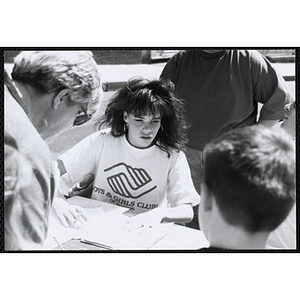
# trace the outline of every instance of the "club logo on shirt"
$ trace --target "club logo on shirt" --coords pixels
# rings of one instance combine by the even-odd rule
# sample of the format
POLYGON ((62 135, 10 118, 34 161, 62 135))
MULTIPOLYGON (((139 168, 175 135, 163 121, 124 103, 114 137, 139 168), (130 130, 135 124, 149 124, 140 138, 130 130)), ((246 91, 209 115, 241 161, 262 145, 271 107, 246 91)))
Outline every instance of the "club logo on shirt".
POLYGON ((138 168, 134 168, 124 163, 119 163, 103 171, 105 172, 109 172, 110 175, 106 178, 109 185, 113 192, 123 197, 135 199, 140 197, 154 190, 157 186, 152 184, 152 180, 148 173, 144 169, 138 168))

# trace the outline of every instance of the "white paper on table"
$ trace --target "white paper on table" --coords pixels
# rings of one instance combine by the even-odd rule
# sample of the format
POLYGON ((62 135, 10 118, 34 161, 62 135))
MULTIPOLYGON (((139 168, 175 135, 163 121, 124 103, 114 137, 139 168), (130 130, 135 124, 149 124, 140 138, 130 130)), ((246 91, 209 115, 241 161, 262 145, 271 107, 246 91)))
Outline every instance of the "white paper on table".
POLYGON ((87 240, 104 244, 117 249, 124 250, 143 250, 151 248, 156 242, 160 240, 170 232, 173 227, 173 223, 163 223, 153 227, 154 228, 142 228, 130 232, 124 228, 129 217, 123 214, 123 213, 128 211, 128 209, 120 206, 110 204, 100 201, 85 198, 78 196, 76 196, 68 199, 68 202, 73 205, 79 205, 84 208, 85 208, 91 220, 85 224, 83 228, 79 229, 74 237, 78 237, 78 232, 81 238, 87 240))
MULTIPOLYGON (((72 228, 66 228, 62 225, 53 211, 52 214, 47 238, 43 248, 43 250, 50 250, 56 248, 57 244, 53 238, 54 236, 61 244, 73 238, 82 239, 107 245, 119 250, 146 250, 152 247, 172 230, 173 226, 173 223, 163 223, 152 228, 143 228, 131 231, 124 229, 126 221, 130 218, 122 213, 128 211, 128 209, 118 206, 108 204, 94 200, 90 201, 85 201, 85 204, 80 203, 81 199, 77 199, 83 208, 84 207, 89 216, 90 220, 84 223, 84 226, 78 229, 72 228)), ((72 202, 75 206, 77 203, 75 198, 72 202)))
POLYGON ((110 211, 99 215, 95 210, 87 211, 91 217, 91 219, 81 231, 81 238, 91 241, 107 245, 119 250, 145 250, 149 249, 170 232, 173 227, 173 223, 163 223, 151 228, 142 228, 131 231, 128 231, 125 227, 128 217, 124 215, 117 210, 115 211, 110 211))

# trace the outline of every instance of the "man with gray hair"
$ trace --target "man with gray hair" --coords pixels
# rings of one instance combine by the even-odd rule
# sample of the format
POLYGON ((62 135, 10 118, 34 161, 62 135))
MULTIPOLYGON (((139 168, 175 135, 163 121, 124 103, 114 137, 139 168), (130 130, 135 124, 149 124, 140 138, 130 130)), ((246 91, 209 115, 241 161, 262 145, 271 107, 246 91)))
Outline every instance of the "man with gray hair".
POLYGON ((12 201, 9 206, 18 205, 18 216, 5 210, 5 218, 10 220, 11 227, 9 232, 15 233, 5 237, 5 250, 38 249, 42 247, 48 228, 48 219, 54 196, 59 183, 55 181, 60 177, 53 162, 51 153, 47 143, 66 130, 73 126, 80 125, 90 120, 93 114, 98 110, 102 96, 101 81, 97 65, 90 51, 23 51, 15 59, 11 77, 5 72, 4 76, 5 90, 4 96, 5 106, 5 134, 9 134, 16 142, 19 151, 24 155, 31 165, 33 170, 31 181, 29 185, 22 188, 6 201, 12 201))

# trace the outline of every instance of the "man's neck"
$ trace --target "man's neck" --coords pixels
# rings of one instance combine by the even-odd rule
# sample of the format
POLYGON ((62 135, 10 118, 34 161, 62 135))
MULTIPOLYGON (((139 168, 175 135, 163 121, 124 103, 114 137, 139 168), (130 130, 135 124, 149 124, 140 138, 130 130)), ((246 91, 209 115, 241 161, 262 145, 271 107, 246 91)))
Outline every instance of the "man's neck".
POLYGON ((269 235, 269 232, 250 233, 246 231, 241 228, 226 224, 226 225, 222 226, 219 230, 214 230, 215 233, 210 235, 210 246, 212 247, 228 249, 265 249, 267 239, 269 235))

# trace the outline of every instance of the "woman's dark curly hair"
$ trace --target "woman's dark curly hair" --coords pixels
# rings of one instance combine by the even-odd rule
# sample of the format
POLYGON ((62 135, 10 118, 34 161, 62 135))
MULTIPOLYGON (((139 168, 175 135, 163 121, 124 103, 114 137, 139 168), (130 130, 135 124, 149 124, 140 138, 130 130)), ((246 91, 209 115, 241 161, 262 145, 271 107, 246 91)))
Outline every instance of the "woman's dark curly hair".
POLYGON ((114 137, 122 136, 126 133, 124 127, 125 122, 123 116, 124 111, 135 116, 151 113, 153 115, 160 114, 161 118, 161 126, 154 141, 155 145, 167 153, 169 157, 172 150, 178 151, 183 149, 187 139, 186 130, 188 126, 185 120, 185 111, 183 101, 175 97, 173 93, 174 89, 174 85, 169 81, 153 80, 151 81, 147 79, 139 77, 131 78, 127 83, 126 86, 117 91, 108 104, 104 116, 97 121, 95 125, 99 130, 105 127, 111 127, 111 132, 114 137))

